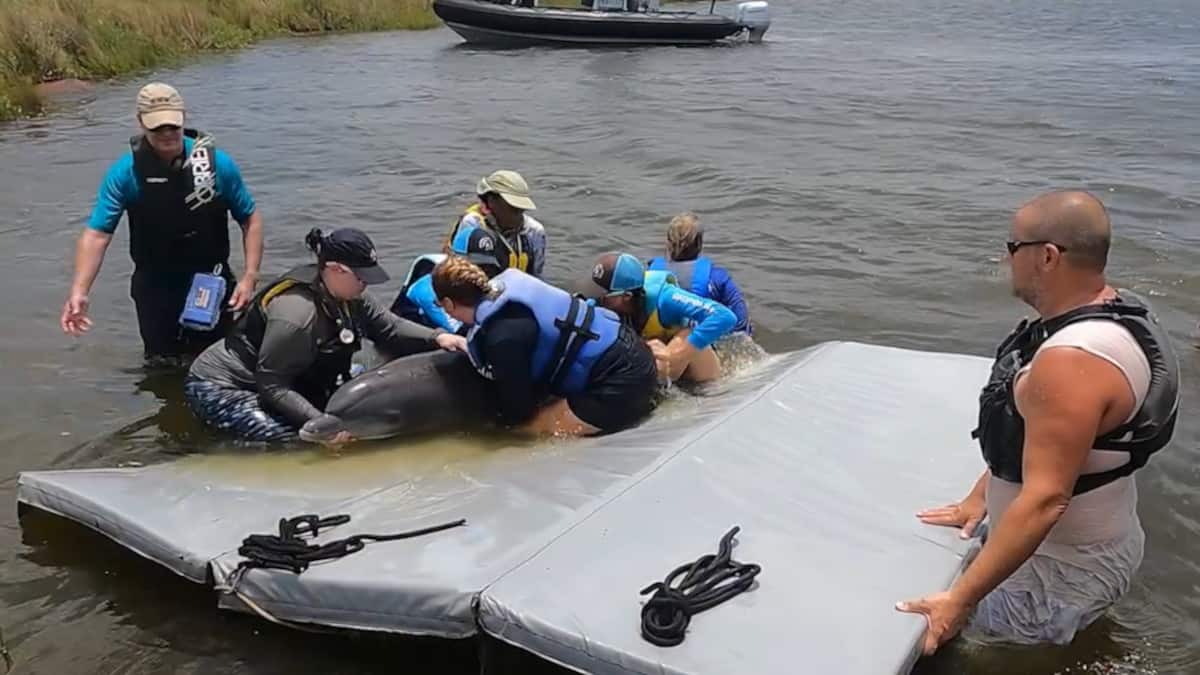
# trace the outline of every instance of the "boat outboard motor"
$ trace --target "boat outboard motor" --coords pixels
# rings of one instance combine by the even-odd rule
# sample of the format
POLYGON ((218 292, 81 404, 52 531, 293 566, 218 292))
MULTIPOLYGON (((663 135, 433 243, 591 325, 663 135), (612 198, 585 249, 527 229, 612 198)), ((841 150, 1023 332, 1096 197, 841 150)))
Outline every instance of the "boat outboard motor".
POLYGON ((746 2, 740 2, 737 6, 734 19, 736 23, 748 31, 748 42, 757 43, 761 41, 770 24, 769 7, 767 2, 763 0, 753 0, 746 2))

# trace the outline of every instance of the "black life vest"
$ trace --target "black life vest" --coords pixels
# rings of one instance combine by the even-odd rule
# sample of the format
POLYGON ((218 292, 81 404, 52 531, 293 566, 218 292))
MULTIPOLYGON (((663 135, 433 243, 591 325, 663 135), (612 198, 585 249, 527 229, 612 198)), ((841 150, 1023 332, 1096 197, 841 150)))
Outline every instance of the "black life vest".
POLYGON ((291 386, 317 407, 323 409, 335 389, 348 378, 353 356, 362 346, 362 332, 356 317, 361 315, 361 301, 336 302, 322 289, 318 265, 311 264, 295 268, 274 280, 255 296, 245 312, 225 339, 226 348, 240 358, 248 370, 254 372, 257 367, 259 354, 267 324, 266 307, 272 300, 285 291, 298 290, 311 299, 317 308, 317 314, 313 324, 317 345, 316 361, 291 386), (346 343, 340 338, 344 330, 350 331, 351 341, 346 343))
POLYGON ((985 461, 995 477, 1011 482, 1021 483, 1025 423, 1017 410, 1014 395, 1014 379, 1021 368, 1032 361, 1039 347, 1051 336, 1068 325, 1081 321, 1100 319, 1114 321, 1129 330, 1148 359, 1151 371, 1149 391, 1141 407, 1130 421, 1095 439, 1092 448, 1128 452, 1130 462, 1112 470, 1079 476, 1072 494, 1082 494, 1129 475, 1146 464, 1150 455, 1167 445, 1173 435, 1178 409, 1179 366, 1168 337, 1145 302, 1129 291, 1121 290, 1116 298, 1105 303, 1085 306, 1045 321, 1023 322, 999 345, 989 380, 980 394, 979 421, 971 436, 979 441, 985 461))
MULTIPOLYGON (((215 151, 211 144, 195 143, 191 152, 169 163, 161 161, 143 135, 131 138, 134 171, 141 197, 128 208, 131 256, 138 268, 177 271, 181 273, 211 272, 218 263, 227 267, 230 250, 228 227, 228 203, 217 190, 215 151)), ((185 136, 195 139, 201 135, 196 130, 186 129, 185 136)))

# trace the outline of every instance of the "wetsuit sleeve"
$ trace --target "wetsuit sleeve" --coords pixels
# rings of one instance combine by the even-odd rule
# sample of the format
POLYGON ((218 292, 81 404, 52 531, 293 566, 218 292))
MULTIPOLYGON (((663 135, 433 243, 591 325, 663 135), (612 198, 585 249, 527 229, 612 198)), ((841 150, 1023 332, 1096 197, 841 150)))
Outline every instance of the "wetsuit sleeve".
POLYGON ((737 320, 733 312, 722 304, 710 299, 706 299, 674 286, 666 286, 660 296, 658 309, 661 320, 665 326, 689 326, 693 328, 687 339, 690 344, 697 349, 703 349, 731 331, 737 320))
POLYGON ((434 324, 448 331, 457 333, 462 328, 462 323, 447 314, 438 302, 432 288, 431 275, 425 275, 409 289, 407 296, 434 324))
POLYGON ((256 202, 244 182, 238 166, 232 158, 221 150, 217 148, 216 155, 218 190, 228 205, 230 213, 237 222, 244 225, 256 210, 256 202))
POLYGON ((138 197, 138 188, 133 169, 132 153, 128 153, 109 168, 100 185, 94 207, 88 222, 88 228, 111 235, 115 231, 124 212, 138 197))
POLYGON ((273 318, 271 314, 282 313, 294 298, 280 297, 271 303, 268 312, 268 319, 260 349, 255 378, 260 400, 264 408, 281 415, 291 424, 298 428, 311 419, 319 416, 323 413, 303 396, 292 388, 293 381, 315 362, 317 354, 316 343, 312 333, 312 322, 316 309, 308 313, 308 321, 301 325, 292 320, 297 312, 289 312, 289 318, 273 318))
POLYGON ((440 305, 435 302, 421 308, 428 317, 438 326, 448 331, 458 333, 462 326, 462 323, 447 314, 440 305))
POLYGON ((363 313, 361 320, 365 335, 385 351, 396 357, 410 354, 427 349, 433 342, 435 337, 444 331, 440 329, 432 329, 415 322, 400 317, 390 312, 368 293, 362 296, 361 309, 363 313))
POLYGON ((711 270, 710 281, 716 291, 714 299, 730 309, 734 314, 737 320, 732 331, 745 331, 749 332, 750 328, 749 318, 747 305, 739 288, 727 271, 722 267, 714 265, 711 270))
POLYGON ((526 421, 531 417, 542 396, 541 388, 532 379, 532 358, 538 337, 538 326, 530 311, 520 306, 510 304, 503 308, 487 322, 486 328, 481 334, 483 356, 491 370, 501 421, 505 425, 512 426, 526 421))

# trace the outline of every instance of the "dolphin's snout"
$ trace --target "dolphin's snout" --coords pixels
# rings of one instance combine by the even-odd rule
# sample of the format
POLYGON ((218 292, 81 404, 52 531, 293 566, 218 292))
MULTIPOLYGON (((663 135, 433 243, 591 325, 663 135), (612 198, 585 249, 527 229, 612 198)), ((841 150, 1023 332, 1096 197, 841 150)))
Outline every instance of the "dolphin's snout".
POLYGON ((307 442, 319 443, 331 440, 345 427, 341 419, 333 415, 326 414, 309 421, 303 425, 299 432, 300 438, 307 442))

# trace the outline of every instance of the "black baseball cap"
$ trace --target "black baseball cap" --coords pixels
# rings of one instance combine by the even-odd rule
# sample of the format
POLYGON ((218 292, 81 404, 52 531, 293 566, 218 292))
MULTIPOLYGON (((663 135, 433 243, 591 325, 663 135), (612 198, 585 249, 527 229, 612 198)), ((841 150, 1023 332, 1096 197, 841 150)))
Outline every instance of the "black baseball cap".
POLYGON ((347 227, 335 230, 323 239, 320 252, 321 258, 326 261, 341 263, 351 268, 358 277, 366 284, 378 284, 387 282, 390 278, 386 271, 378 264, 375 246, 369 237, 362 230, 347 227))
POLYGON ((492 234, 478 227, 470 232, 464 247, 462 241, 456 239, 456 245, 451 246, 452 251, 457 255, 465 257, 471 262, 480 266, 490 266, 498 268, 502 265, 496 253, 498 244, 492 234))

